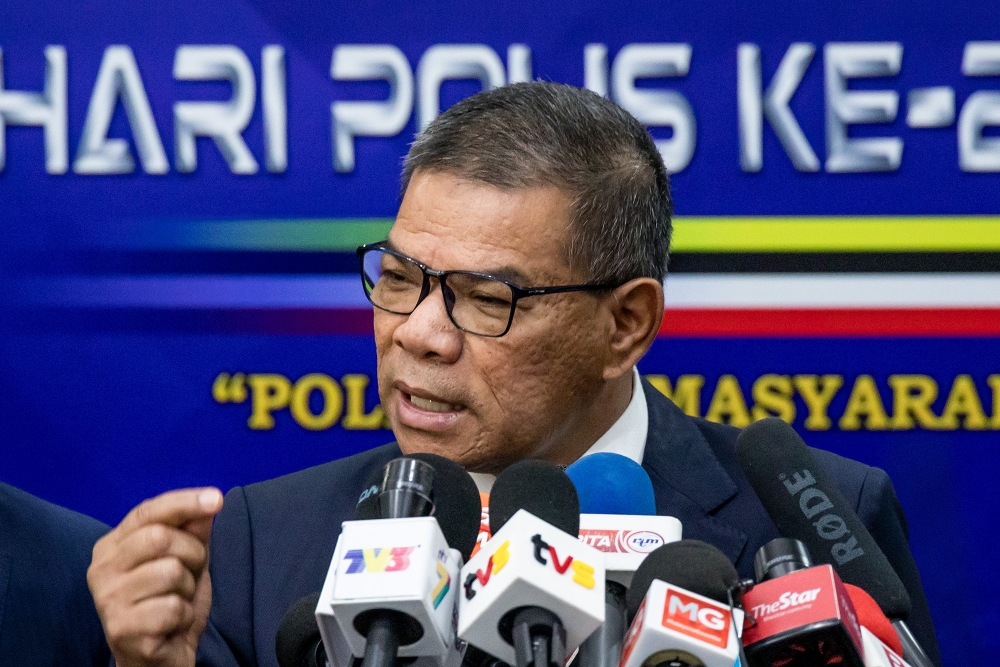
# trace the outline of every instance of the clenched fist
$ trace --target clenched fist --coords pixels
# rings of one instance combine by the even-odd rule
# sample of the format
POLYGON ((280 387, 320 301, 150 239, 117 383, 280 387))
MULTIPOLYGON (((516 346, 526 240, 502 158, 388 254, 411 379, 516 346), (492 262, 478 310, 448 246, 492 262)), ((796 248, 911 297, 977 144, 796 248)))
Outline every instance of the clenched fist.
POLYGON ((222 508, 222 494, 217 488, 174 490, 142 503, 130 512, 119 525, 96 543, 87 577, 109 644, 119 667, 194 667, 199 638, 206 626, 211 604, 211 584, 208 569, 208 550, 213 516, 222 508))

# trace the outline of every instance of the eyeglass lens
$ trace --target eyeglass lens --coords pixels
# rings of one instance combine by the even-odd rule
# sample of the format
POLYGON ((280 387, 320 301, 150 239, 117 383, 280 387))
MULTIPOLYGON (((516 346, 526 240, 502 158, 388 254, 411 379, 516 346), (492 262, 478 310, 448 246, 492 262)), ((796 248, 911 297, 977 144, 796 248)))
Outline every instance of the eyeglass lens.
MULTIPOLYGON (((508 284, 472 273, 456 272, 447 274, 442 290, 446 305, 455 324, 468 332, 483 335, 501 335, 507 327, 511 315, 513 292, 508 284)), ((363 264, 365 290, 371 302, 380 309, 399 314, 409 314, 417 307, 423 282, 423 270, 413 262, 385 251, 375 249, 364 253, 363 264)))

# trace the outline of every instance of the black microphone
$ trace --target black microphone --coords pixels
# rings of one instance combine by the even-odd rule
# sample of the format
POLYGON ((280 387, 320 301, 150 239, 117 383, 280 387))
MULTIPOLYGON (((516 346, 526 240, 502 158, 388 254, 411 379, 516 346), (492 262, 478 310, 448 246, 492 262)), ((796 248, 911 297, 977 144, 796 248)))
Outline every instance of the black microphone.
MULTIPOLYGON (((489 512, 491 534, 496 535, 515 513, 523 509, 553 526, 574 537, 578 537, 580 516, 579 501, 575 486, 565 472, 557 466, 543 461, 525 460, 508 467, 498 476, 491 490, 489 512)), ((535 606, 526 606, 514 611, 500 621, 502 625, 509 624, 519 667, 532 663, 537 667, 566 664, 566 632, 558 615, 547 609, 535 606)))
MULTIPOLYGON (((436 526, 426 537, 438 540, 443 548, 431 562, 418 567, 430 567, 430 574, 437 582, 427 603, 431 619, 420 613, 415 617, 406 611, 415 611, 405 603, 400 603, 388 588, 386 597, 376 592, 375 603, 362 610, 344 611, 334 593, 338 568, 345 566, 349 577, 367 576, 352 574, 372 570, 373 583, 380 578, 379 574, 412 569, 409 561, 432 547, 417 539, 415 547, 377 549, 360 560, 362 550, 342 546, 346 535, 342 532, 329 574, 318 602, 313 607, 319 621, 329 663, 336 667, 348 667, 359 662, 360 651, 364 651, 364 664, 385 667, 393 665, 401 648, 418 657, 418 665, 423 664, 424 651, 438 651, 426 642, 412 646, 425 637, 438 637, 437 642, 451 643, 454 630, 443 629, 441 615, 447 609, 454 610, 454 585, 451 580, 461 565, 461 558, 468 558, 476 543, 482 512, 478 490, 471 476, 457 463, 433 454, 415 454, 393 460, 368 476, 355 509, 355 522, 345 522, 344 530, 352 526, 352 534, 363 537, 361 547, 367 548, 367 534, 375 543, 394 544, 396 529, 378 528, 382 519, 408 519, 427 521, 419 517, 432 517, 436 526), (349 640, 344 623, 356 636, 349 640), (382 559, 368 563, 369 557, 382 559), (451 576, 447 570, 457 568, 451 576)), ((449 654, 461 659, 461 652, 457 644, 449 654)), ((422 581, 421 574, 416 572, 406 581, 422 581)), ((304 655, 311 653, 308 647, 299 651, 304 655)))
POLYGON ((490 495, 489 517, 492 537, 462 569, 463 592, 459 609, 459 637, 494 657, 519 667, 564 667, 567 653, 577 648, 604 619, 604 571, 602 554, 578 540, 580 515, 578 495, 572 481, 558 466, 540 461, 526 460, 511 465, 497 477, 490 495))
POLYGON ((682 540, 665 544, 650 553, 637 569, 626 597, 630 628, 625 640, 619 665, 623 667, 730 667, 742 664, 737 624, 742 621, 742 612, 733 610, 730 600, 739 583, 737 572, 728 558, 712 545, 696 540, 682 540))
POLYGON ((319 592, 306 595, 296 602, 286 613, 282 619, 276 637, 276 654, 279 667, 330 667, 315 616, 315 611, 319 598, 319 592))
POLYGON ((904 659, 914 667, 935 667, 904 623, 913 605, 901 580, 835 483, 818 464, 808 447, 791 426, 777 418, 767 418, 745 428, 737 438, 736 453, 741 466, 764 507, 783 536, 802 541, 816 562, 832 565, 844 582, 860 587, 869 593, 896 628, 904 646, 904 659))
MULTIPOLYGON (((429 464, 434 469, 433 490, 434 496, 443 497, 443 502, 435 502, 431 514, 437 519, 449 547, 460 550, 465 561, 469 559, 475 546, 481 519, 481 506, 470 500, 478 497, 478 490, 473 479, 462 466, 442 456, 426 453, 415 453, 404 457, 429 464)), ((374 471, 369 477, 359 497, 355 511, 355 520, 365 520, 393 518, 382 511, 381 496, 387 470, 383 468, 374 471)))

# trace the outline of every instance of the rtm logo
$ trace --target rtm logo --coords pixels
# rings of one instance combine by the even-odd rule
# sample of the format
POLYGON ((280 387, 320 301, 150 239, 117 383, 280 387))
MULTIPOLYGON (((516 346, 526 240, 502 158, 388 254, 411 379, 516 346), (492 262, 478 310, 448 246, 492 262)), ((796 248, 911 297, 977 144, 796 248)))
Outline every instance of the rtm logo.
POLYGON ((547 565, 546 554, 551 556, 553 566, 558 574, 563 575, 571 566, 573 570, 572 581, 588 589, 594 588, 595 582, 593 575, 596 570, 591 565, 574 559, 572 555, 567 555, 564 561, 560 562, 555 548, 544 541, 539 533, 531 538, 534 545, 534 557, 541 565, 547 565))
POLYGON ((404 571, 409 567, 410 561, 409 557, 416 547, 394 547, 392 548, 370 549, 356 549, 350 550, 345 554, 344 559, 350 562, 344 574, 353 574, 367 572, 375 573, 404 571))
POLYGON ((579 536, 580 541, 600 551, 607 553, 633 553, 646 554, 651 552, 664 543, 662 536, 651 531, 641 530, 581 529, 579 536))
POLYGON ((752 609, 754 618, 758 619, 788 608, 815 601, 822 588, 816 588, 800 592, 785 592, 779 596, 778 600, 770 604, 755 605, 752 609))
POLYGON ((730 635, 731 612, 728 607, 708 601, 699 599, 668 586, 662 622, 664 627, 674 630, 693 638, 723 648, 728 646, 730 635))
POLYGON ((509 548, 511 542, 507 539, 489 558, 485 570, 479 570, 468 574, 464 583, 465 595, 467 600, 471 600, 477 593, 473 588, 474 584, 478 581, 480 588, 485 587, 489 582, 493 574, 498 574, 509 561, 510 557, 509 548))
POLYGON ((799 508, 807 520, 811 521, 820 538, 830 541, 840 540, 831 545, 830 553, 838 565, 842 565, 864 554, 856 536, 852 534, 847 522, 844 518, 834 512, 823 513, 834 509, 834 504, 826 493, 815 487, 816 480, 809 470, 791 473, 791 480, 784 472, 777 476, 791 496, 801 493, 798 498, 799 508), (814 522, 811 520, 818 515, 822 515, 814 522))
POLYGON ((440 562, 436 562, 436 569, 438 576, 438 581, 431 593, 433 601, 433 608, 437 609, 449 591, 451 580, 447 568, 440 562))

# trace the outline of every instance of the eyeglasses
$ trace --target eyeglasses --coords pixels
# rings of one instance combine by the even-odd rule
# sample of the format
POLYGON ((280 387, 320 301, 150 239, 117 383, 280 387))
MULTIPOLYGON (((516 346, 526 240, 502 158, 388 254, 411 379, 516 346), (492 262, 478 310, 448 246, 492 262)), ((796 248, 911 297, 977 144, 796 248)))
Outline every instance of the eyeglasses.
POLYGON ((457 328, 471 334, 490 337, 500 337, 509 332, 518 300, 527 297, 581 291, 597 291, 613 289, 619 285, 603 284, 589 284, 523 288, 501 279, 486 274, 468 271, 436 271, 414 259, 386 247, 386 241, 359 247, 357 251, 364 290, 367 298, 376 308, 395 314, 410 315, 431 291, 430 277, 438 278, 447 314, 457 328))

